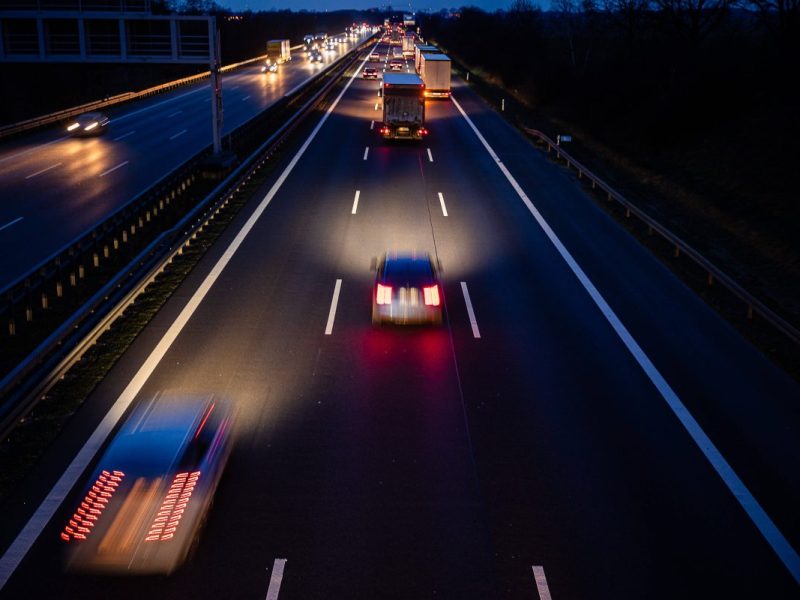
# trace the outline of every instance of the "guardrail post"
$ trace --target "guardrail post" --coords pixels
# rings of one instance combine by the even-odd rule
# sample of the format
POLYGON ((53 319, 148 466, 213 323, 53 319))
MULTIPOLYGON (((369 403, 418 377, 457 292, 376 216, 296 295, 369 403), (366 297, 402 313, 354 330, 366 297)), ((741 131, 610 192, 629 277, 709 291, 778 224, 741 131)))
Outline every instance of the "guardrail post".
POLYGON ((119 249, 119 240, 116 236, 114 239, 113 237, 113 246, 115 251, 119 249))
POLYGON ((630 218, 631 215, 631 211, 629 206, 626 206, 626 212, 625 214, 626 218, 630 218))
POLYGON ((92 258, 93 265, 95 268, 99 267, 99 256, 97 252, 93 252, 93 260, 92 258))
POLYGON ((143 228, 144 226, 144 222, 142 217, 140 215, 138 218, 138 224, 140 228, 143 228))
POLYGON ((56 282, 56 295, 59 299, 63 297, 63 285, 61 281, 60 280, 56 282))
POLYGON ((26 314, 26 321, 28 322, 32 322, 33 320, 33 311, 31 306, 27 305, 25 310, 26 314))
POLYGON ((713 285, 714 281, 714 277, 712 273, 710 272, 709 271, 707 279, 707 283, 709 286, 713 285))
POLYGON ((10 318, 8 322, 8 332, 9 336, 15 336, 16 334, 16 326, 14 318, 10 318))
POLYGON ((41 295, 41 301, 42 309, 47 309, 48 307, 48 296, 46 292, 42 292, 41 295))
POLYGON ((145 216, 146 222, 148 222, 149 223, 151 219, 151 214, 150 210, 147 210, 145 216))
POLYGON ((69 277, 70 285, 71 287, 75 287, 77 284, 76 275, 74 271, 70 273, 69 277))
POLYGON ((678 258, 680 255, 680 248, 677 244, 674 249, 673 257, 678 258))
POLYGON ((653 234, 653 227, 650 225, 648 225, 648 236, 652 236, 653 234))
POLYGON ((85 269, 82 263, 78 267, 78 277, 79 279, 83 279, 85 276, 85 269))

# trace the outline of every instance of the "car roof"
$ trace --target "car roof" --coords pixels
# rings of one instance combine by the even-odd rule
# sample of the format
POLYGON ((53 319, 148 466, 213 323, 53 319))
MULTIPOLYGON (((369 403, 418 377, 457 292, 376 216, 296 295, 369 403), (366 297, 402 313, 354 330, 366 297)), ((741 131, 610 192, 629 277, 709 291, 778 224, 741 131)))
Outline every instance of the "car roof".
POLYGON ((381 279, 385 282, 390 282, 402 286, 419 286, 431 283, 435 281, 431 257, 427 252, 423 253, 399 253, 394 252, 385 254, 381 279))

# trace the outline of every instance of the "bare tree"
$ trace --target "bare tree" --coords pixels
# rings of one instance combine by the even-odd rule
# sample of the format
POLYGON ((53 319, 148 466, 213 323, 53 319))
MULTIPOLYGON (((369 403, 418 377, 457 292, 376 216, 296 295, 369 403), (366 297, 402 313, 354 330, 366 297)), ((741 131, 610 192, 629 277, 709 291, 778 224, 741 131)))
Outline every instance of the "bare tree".
POLYGON ((736 4, 738 0, 653 0, 661 14, 674 29, 676 33, 687 41, 690 49, 696 49, 714 30, 718 28, 729 13, 731 7, 736 4))

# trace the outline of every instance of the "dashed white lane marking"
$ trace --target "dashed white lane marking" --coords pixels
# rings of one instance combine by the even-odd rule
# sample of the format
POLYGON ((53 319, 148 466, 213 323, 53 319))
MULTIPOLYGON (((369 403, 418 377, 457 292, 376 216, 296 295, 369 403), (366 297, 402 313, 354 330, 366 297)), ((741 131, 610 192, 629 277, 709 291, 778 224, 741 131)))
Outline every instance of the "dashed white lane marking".
POLYGON ((179 137, 187 132, 187 130, 185 129, 181 131, 171 136, 170 136, 169 140, 173 140, 179 137))
POLYGON ((379 104, 376 102, 374 106, 374 110, 377 111, 378 109, 379 104))
POLYGON ((167 118, 171 118, 176 116, 182 113, 183 111, 184 110, 180 109, 168 115, 167 118))
POLYGON ((99 177, 103 177, 108 174, 115 171, 120 168, 130 163, 127 160, 103 172, 99 175, 99 177))
POLYGON ((335 317, 342 281, 341 279, 337 279, 336 282, 333 295, 329 312, 328 319, 325 331, 325 335, 330 335, 332 334, 335 317))
POLYGON ((241 99, 241 101, 245 101, 249 99, 250 99, 251 96, 249 95, 246 96, 241 99))
POLYGON ((443 216, 447 217, 448 213, 446 208, 444 199, 443 194, 439 191, 438 195, 443 215, 443 216))
POLYGON ((230 87, 230 90, 234 90, 239 89, 240 85, 235 85, 230 87))
POLYGON ((118 137, 113 139, 113 141, 119 141, 129 136, 134 134, 137 131, 133 130, 118 137))
POLYGON ((26 176, 25 179, 30 179, 58 167, 59 166, 63 164, 64 163, 59 162, 59 163, 54 164, 38 171, 29 175, 26 176))
POLYGON ((70 491, 103 445, 110 434, 159 364, 227 265, 295 167, 352 83, 354 76, 352 76, 286 167, 176 318, 172 324, 117 399, 84 445, 0 559, 0 592, 38 538, 70 491))
POLYGON ((351 214, 356 214, 360 195, 360 190, 356 190, 352 207, 351 214))
POLYGON ((371 119, 370 130, 373 130, 375 122, 376 121, 372 120, 371 119))
POLYGON ((497 165, 563 259, 631 354, 695 443, 764 538, 796 581, 800 585, 800 556, 777 527, 694 418, 683 403, 634 338, 537 209, 455 98, 451 96, 451 100, 497 165))
POLYGON ((285 564, 288 561, 285 559, 275 559, 274 562, 266 597, 266 600, 277 600, 282 582, 285 564))
POLYGON ((549 588, 544 571, 543 566, 533 566, 532 569, 536 584, 540 600, 551 600, 551 596, 549 590, 549 588))
POLYGON ((462 291, 465 301, 468 313, 469 320, 471 325, 473 336, 477 339, 481 337, 475 316, 473 308, 467 287, 466 283, 462 281, 461 284, 462 291))
POLYGON ((366 161, 368 157, 369 150, 369 146, 368 145, 365 149, 363 156, 363 160, 366 161))
POLYGON ((430 148, 427 149, 427 153, 429 160, 430 163, 434 162, 430 148))
POLYGON ((4 225, 0 226, 0 231, 10 227, 15 224, 24 219, 24 217, 19 217, 9 222, 4 225))

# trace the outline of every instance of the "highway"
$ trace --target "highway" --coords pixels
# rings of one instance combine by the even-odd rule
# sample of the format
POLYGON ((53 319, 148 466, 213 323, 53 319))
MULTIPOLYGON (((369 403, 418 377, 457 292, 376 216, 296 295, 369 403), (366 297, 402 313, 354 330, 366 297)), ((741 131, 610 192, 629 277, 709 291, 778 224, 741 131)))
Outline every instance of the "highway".
MULTIPOLYGON (((111 121, 108 131, 102 136, 90 138, 71 138, 61 128, 51 128, 0 143, 0 290, 4 287, 143 192, 212 142, 211 113, 211 93, 207 81, 140 100, 122 104, 105 111, 111 121), (27 247, 23 255, 16 250, 22 245, 27 247), (35 246, 24 242, 32 239, 38 240, 35 246)), ((223 76, 223 135, 243 124, 325 68, 360 41, 348 39, 346 43, 336 45, 336 50, 323 52, 323 63, 309 63, 302 51, 294 51, 293 60, 281 67, 277 73, 260 73, 260 63, 243 67, 223 76)))
MULTIPOLYGON (((77 490, 53 488, 54 516, 35 541, 0 593, 3 598, 60 598, 477 599, 798 598, 800 531, 800 387, 749 344, 599 207, 574 177, 536 148, 456 78, 452 100, 427 102, 429 137, 420 144, 386 144, 377 133, 376 82, 354 78, 321 126, 297 141, 261 190, 99 386, 35 471, 3 507, 0 548, 8 548, 45 498, 107 412, 166 390, 223 394, 240 405, 236 446, 193 558, 171 577, 101 577, 64 573, 58 534, 79 500, 77 490), (429 251, 441 261, 446 313, 442 327, 374 327, 370 322, 371 258, 389 249, 429 251)), ((7 554, 0 561, 0 577, 9 566, 7 554)))

